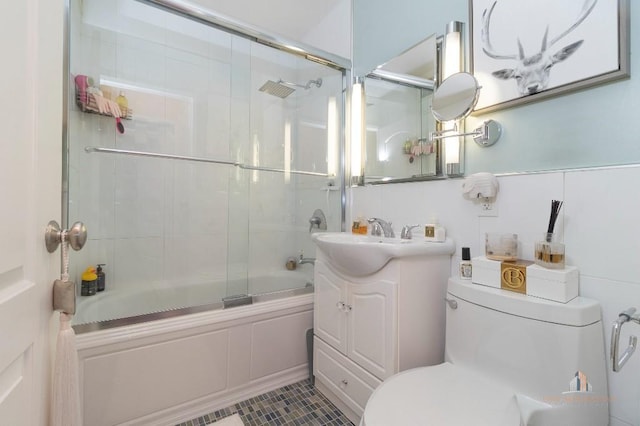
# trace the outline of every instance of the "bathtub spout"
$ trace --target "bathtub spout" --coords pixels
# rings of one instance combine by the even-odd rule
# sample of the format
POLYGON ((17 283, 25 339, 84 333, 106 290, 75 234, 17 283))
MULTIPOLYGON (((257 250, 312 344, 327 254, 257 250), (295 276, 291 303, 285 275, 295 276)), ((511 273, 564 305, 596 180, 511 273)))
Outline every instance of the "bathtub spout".
POLYGON ((315 265, 315 258, 306 258, 301 254, 299 258, 298 263, 299 265, 306 264, 311 264, 315 265))

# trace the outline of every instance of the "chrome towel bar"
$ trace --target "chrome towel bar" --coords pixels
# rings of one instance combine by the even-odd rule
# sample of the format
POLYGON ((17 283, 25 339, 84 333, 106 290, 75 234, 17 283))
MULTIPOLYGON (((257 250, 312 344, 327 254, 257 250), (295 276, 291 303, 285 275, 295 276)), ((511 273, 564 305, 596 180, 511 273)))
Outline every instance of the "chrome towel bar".
POLYGON ((621 357, 619 357, 619 341, 621 329, 624 323, 632 321, 640 325, 640 316, 634 314, 637 309, 632 307, 620 313, 617 320, 615 320, 612 326, 611 341, 611 354, 612 368, 614 372, 619 372, 635 351, 637 344, 637 336, 630 336, 628 345, 621 357))

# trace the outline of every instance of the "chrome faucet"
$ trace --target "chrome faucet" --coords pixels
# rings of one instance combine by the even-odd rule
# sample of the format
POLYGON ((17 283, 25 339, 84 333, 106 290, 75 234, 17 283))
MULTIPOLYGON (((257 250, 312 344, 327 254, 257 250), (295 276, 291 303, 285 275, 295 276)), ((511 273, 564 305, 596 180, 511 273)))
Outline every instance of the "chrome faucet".
POLYGON ((400 238, 403 239, 412 239, 412 229, 416 228, 420 226, 421 225, 418 224, 414 225, 405 225, 402 229, 400 238))
POLYGON ((379 218, 371 218, 367 220, 372 226, 371 235, 376 236, 382 236, 391 238, 395 238, 395 234, 392 227, 392 223, 379 218))

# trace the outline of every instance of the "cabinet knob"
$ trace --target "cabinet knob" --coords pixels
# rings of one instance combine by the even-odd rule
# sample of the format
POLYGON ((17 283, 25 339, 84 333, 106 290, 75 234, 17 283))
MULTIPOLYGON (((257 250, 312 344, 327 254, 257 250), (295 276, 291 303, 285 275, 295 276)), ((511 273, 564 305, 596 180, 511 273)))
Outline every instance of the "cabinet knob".
POLYGON ((345 379, 344 378, 341 382, 343 386, 347 386, 348 385, 348 381, 345 379))
POLYGON ((352 310, 352 306, 350 305, 348 305, 341 301, 340 301, 336 303, 336 307, 341 311, 345 313, 349 312, 352 310))

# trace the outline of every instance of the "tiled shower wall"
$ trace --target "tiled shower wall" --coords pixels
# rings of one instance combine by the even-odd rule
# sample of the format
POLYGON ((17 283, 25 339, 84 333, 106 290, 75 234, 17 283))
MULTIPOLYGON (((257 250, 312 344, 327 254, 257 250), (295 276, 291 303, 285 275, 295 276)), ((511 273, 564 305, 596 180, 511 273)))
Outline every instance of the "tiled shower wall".
MULTIPOLYGON (((308 219, 316 208, 323 208, 333 229, 339 229, 339 193, 323 191, 328 179, 243 170, 231 166, 84 152, 85 145, 219 159, 284 169, 285 128, 290 128, 292 169, 327 172, 327 100, 334 96, 341 103, 342 75, 335 71, 159 11, 135 2, 120 2, 113 8, 101 1, 72 2, 71 74, 82 74, 113 81, 104 83, 113 100, 122 89, 133 111, 133 120, 124 120, 125 134, 117 134, 114 119, 80 112, 73 102, 70 107, 69 222, 81 220, 88 226, 89 240, 83 251, 72 254, 71 277, 77 281, 84 267, 106 262, 108 289, 163 287, 282 273, 287 256, 315 255, 308 231, 308 219), (257 91, 266 80, 306 81, 320 77, 324 80, 322 88, 308 91, 299 90, 284 100, 257 91)), ((227 288, 226 294, 246 293, 248 288, 227 288)))
MULTIPOLYGON (((567 263, 580 269, 580 295, 598 300, 602 307, 605 347, 609 351, 611 325, 620 312, 632 306, 640 309, 640 275, 638 271, 640 248, 640 228, 638 216, 640 200, 636 186, 640 179, 640 166, 623 167, 509 176, 498 177, 500 186, 496 204, 497 217, 481 217, 479 205, 462 197, 461 179, 428 182, 371 186, 350 189, 350 215, 363 213, 369 217, 378 216, 392 221, 397 232, 404 224, 425 223, 432 215, 436 215, 456 244, 456 254, 452 261, 452 276, 458 276, 457 267, 463 246, 471 247, 472 256, 483 255, 484 233, 494 231, 518 233, 520 258, 533 259, 533 244, 547 228, 551 199, 565 200, 556 229, 562 234, 566 245, 567 263)), ((635 354, 619 373, 613 373, 608 364, 611 426, 640 425, 640 355, 635 354)), ((628 323, 623 328, 620 340, 621 348, 625 348, 630 334, 640 335, 640 326, 628 323)))

